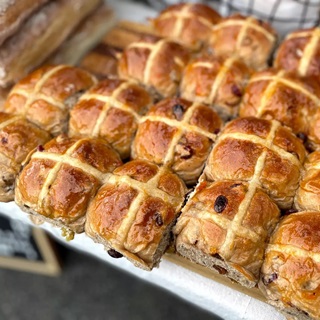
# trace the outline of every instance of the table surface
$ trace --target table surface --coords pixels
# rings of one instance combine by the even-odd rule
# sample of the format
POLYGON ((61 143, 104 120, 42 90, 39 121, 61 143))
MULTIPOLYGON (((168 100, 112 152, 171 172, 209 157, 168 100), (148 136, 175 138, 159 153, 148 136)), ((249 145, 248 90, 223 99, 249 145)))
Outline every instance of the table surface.
MULTIPOLYGON (((160 267, 149 272, 138 269, 125 259, 112 259, 104 250, 103 246, 99 244, 95 244, 91 239, 84 234, 77 234, 73 240, 67 243, 70 247, 86 252, 142 279, 164 288, 198 306, 216 314, 225 319, 236 320, 241 319, 256 320, 258 315, 259 320, 282 320, 285 318, 272 307, 247 295, 183 267, 171 261, 171 259, 162 259, 160 267)), ((146 21, 147 18, 153 17, 156 13, 151 9, 142 5, 125 1, 109 0, 108 2, 115 10, 119 19, 123 19, 140 22, 146 21)), ((16 203, 0 203, 0 213, 14 219, 18 219, 24 222, 31 224, 29 217, 17 207, 16 203)), ((40 227, 46 230, 57 239, 60 241, 65 241, 61 235, 61 231, 47 223, 43 223, 40 227)))

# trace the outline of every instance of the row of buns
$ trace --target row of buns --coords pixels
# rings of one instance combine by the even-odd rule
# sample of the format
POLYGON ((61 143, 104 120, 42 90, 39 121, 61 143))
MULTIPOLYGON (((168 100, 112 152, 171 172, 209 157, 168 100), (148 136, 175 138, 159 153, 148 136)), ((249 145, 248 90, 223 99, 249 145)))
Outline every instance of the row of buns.
MULTIPOLYGON (((173 235, 177 253, 222 274, 247 287, 259 286, 270 303, 298 319, 319 319, 320 279, 319 241, 320 237, 319 164, 319 151, 308 152, 317 148, 317 127, 314 121, 319 111, 317 84, 308 73, 318 76, 314 65, 319 62, 316 52, 319 41, 317 28, 299 32, 303 39, 289 35, 278 51, 276 61, 281 61, 281 51, 291 50, 297 40, 301 46, 292 60, 297 62, 290 71, 268 70, 252 74, 252 68, 264 69, 275 42, 275 32, 264 22, 238 16, 223 19, 204 5, 177 5, 163 12, 153 22, 155 28, 164 38, 149 36, 128 45, 119 59, 118 70, 122 79, 106 79, 99 81, 90 72, 64 65, 46 66, 29 75, 13 87, 4 106, 6 113, 0 113, 0 160, 1 164, 0 201, 13 200, 36 221, 47 221, 63 229, 66 236, 71 239, 74 232, 84 232, 96 242, 102 244, 113 258, 125 256, 136 265, 148 270, 158 265, 173 235), (224 56, 209 56, 210 50, 202 57, 195 53, 208 42, 216 55, 220 49, 224 56), (225 52, 224 42, 229 34, 231 52, 225 52), (179 37, 178 43, 167 37, 166 30, 171 30, 170 37, 179 37), (210 40, 203 30, 208 25, 210 40), (194 32, 201 29, 202 38, 194 32)), ((290 68, 278 62, 278 67, 290 68)))

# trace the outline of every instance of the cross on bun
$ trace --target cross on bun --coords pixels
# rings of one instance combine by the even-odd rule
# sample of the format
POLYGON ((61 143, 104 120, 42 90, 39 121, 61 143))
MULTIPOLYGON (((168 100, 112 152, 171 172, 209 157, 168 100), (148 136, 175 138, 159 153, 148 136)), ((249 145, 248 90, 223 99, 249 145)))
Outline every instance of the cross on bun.
POLYGON ((300 211, 320 211, 320 158, 320 151, 316 151, 308 155, 307 160, 304 165, 305 170, 295 197, 295 207, 300 211))
POLYGON ((160 167, 150 162, 143 160, 133 160, 116 169, 107 181, 100 189, 89 208, 85 228, 86 234, 99 243, 103 244, 111 256, 116 257, 125 256, 138 267, 149 270, 158 265, 161 257, 169 242, 171 229, 183 203, 186 188, 182 180, 165 167, 160 167))
POLYGON ((214 107, 224 119, 232 118, 238 115, 238 109, 243 93, 245 87, 250 77, 250 70, 242 61, 235 57, 226 58, 214 56, 206 56, 195 59, 188 64, 184 72, 180 87, 180 91, 181 97, 188 100, 207 104, 214 107))
POLYGON ((281 44, 278 49, 276 55, 274 62, 275 67, 295 72, 302 77, 313 76, 320 82, 320 27, 298 30, 289 34, 281 44))
POLYGON ((274 233, 267 248, 264 262, 261 271, 261 280, 258 285, 266 297, 268 302, 296 320, 308 320, 320 318, 320 248, 320 212, 305 211, 288 215, 281 220, 274 233))
POLYGON ((85 71, 75 67, 63 65, 45 66, 38 69, 17 83, 11 90, 4 106, 6 112, 23 116, 41 128, 55 136, 59 134, 67 131, 69 112, 70 108, 74 105, 81 94, 95 84, 96 80, 92 75, 85 71))
POLYGON ((320 133, 318 128, 314 124, 317 120, 316 115, 320 113, 320 84, 308 78, 303 79, 292 73, 287 72, 283 70, 269 69, 254 74, 251 78, 248 85, 245 89, 245 91, 240 108, 240 117, 246 117, 251 116, 268 119, 275 119, 279 121, 283 124, 292 128, 293 132, 302 137, 308 138, 308 146, 315 149, 320 142, 320 133))
POLYGON ((141 41, 133 43, 126 47, 118 63, 118 72, 120 77, 126 79, 133 80, 142 84, 148 88, 153 93, 161 97, 168 97, 176 94, 181 78, 183 70, 188 62, 189 60, 189 51, 181 45, 167 39, 160 39, 153 36, 143 37, 141 41))
POLYGON ((213 25, 220 21, 221 17, 216 11, 207 5, 202 4, 180 3, 182 4, 173 5, 168 7, 159 14, 155 19, 151 20, 153 27, 161 36, 170 38, 196 50, 200 48, 203 43, 207 41, 210 36, 213 25))
POLYGON ((246 64, 254 69, 259 70, 264 69, 266 66, 275 46, 277 37, 275 31, 268 23, 258 20, 251 16, 246 17, 239 14, 235 14, 223 19, 213 27, 212 34, 210 41, 210 46, 216 55, 226 55, 228 56, 235 55, 243 59, 246 64))
POLYGON ((259 273, 262 263, 267 239, 278 221, 280 214, 278 207, 267 195, 253 184, 239 181, 222 181, 212 182, 202 181, 197 186, 183 210, 174 229, 176 240, 175 244, 177 252, 194 262, 198 263, 227 276, 247 287, 254 287, 259 279, 259 273))
POLYGON ((132 141, 136 132, 141 115, 145 114, 152 101, 148 92, 138 85, 134 83, 122 80, 114 79, 107 79, 100 82, 84 94, 79 100, 70 113, 69 136, 84 136, 104 138, 120 155, 124 159, 128 158, 130 154, 132 141))
POLYGON ((263 189, 282 209, 288 209, 292 206, 294 196, 298 187, 303 164, 306 154, 306 152, 301 140, 294 135, 289 128, 283 126, 276 120, 267 120, 250 117, 236 119, 226 125, 208 158, 204 173, 206 178, 211 181, 220 180, 233 180, 248 181, 263 189))
POLYGON ((146 116, 142 118, 132 147, 132 158, 139 158, 148 160, 158 164, 169 166, 176 173, 188 184, 195 183, 202 171, 207 157, 211 149, 212 143, 216 140, 216 135, 220 130, 222 123, 216 112, 208 106, 201 104, 193 103, 181 98, 169 98, 161 101, 150 109, 146 116))
POLYGON ((39 145, 42 145, 50 139, 50 135, 33 124, 19 116, 11 115, 0 111, 0 172, 1 176, 0 183, 0 201, 6 202, 14 200, 14 195, 15 179, 20 169, 22 163, 30 152, 39 145))
POLYGON ((114 169, 122 164, 119 155, 102 139, 94 138, 96 139, 85 138, 81 139, 69 138, 63 135, 60 135, 46 144, 31 155, 26 162, 24 167, 17 179, 16 186, 15 201, 23 210, 35 216, 41 220, 50 222, 55 225, 77 233, 83 232, 84 228, 85 216, 89 204, 98 189, 102 184, 104 180, 114 169))

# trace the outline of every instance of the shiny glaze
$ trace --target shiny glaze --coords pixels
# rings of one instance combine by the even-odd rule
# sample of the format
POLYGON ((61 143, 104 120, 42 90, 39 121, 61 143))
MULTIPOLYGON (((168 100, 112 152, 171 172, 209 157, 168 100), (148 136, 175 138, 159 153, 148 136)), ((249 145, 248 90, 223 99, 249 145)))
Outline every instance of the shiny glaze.
MULTIPOLYGON (((49 159, 38 159, 34 157, 26 164, 17 180, 16 202, 23 207, 26 203, 27 208, 38 214, 59 222, 72 229, 73 225, 78 223, 83 224, 80 220, 86 213, 88 205, 101 184, 100 180, 85 171, 84 169, 76 168, 69 164, 64 163, 57 172, 52 182, 48 187, 48 191, 42 203, 38 201, 40 193, 49 174, 57 162, 49 159)), ((49 142, 38 152, 42 154, 53 153, 60 155, 64 155, 69 148, 74 147, 72 152, 68 151, 69 156, 100 171, 102 175, 111 172, 122 163, 117 153, 102 139, 91 139, 89 138, 81 140, 64 136, 59 136, 49 142)))
POLYGON ((166 229, 173 221, 176 217, 183 201, 186 188, 182 180, 180 179, 168 169, 162 169, 160 176, 158 180, 157 188, 176 198, 177 205, 171 204, 163 198, 152 196, 153 186, 148 182, 152 179, 159 173, 160 168, 154 164, 150 162, 142 160, 133 160, 116 169, 113 174, 119 178, 127 176, 133 180, 130 184, 124 181, 115 183, 107 182, 98 192, 90 206, 87 214, 86 229, 87 234, 99 242, 105 243, 119 251, 126 256, 143 264, 148 268, 152 268, 154 262, 154 256, 166 229), (135 212, 131 207, 132 203, 138 195, 143 196, 139 205, 135 207, 135 212), (136 218, 127 221, 126 231, 118 229, 129 215, 136 218), (134 180, 145 183, 145 191, 140 190, 134 185, 134 180))
MULTIPOLYGON (((124 85, 128 82, 117 79, 107 79, 100 82, 87 92, 89 94, 99 95, 96 99, 86 98, 81 99, 70 112, 69 133, 72 136, 93 136, 93 131, 97 121, 103 110, 105 103, 98 98, 110 97, 121 85, 124 85)), ((130 154, 132 141, 138 125, 138 120, 129 112, 125 110, 121 110, 113 106, 112 103, 108 103, 108 108, 103 121, 96 136, 103 138, 118 152, 123 159, 128 158, 130 154)), ((119 92, 114 99, 131 109, 139 115, 143 115, 147 110, 151 102, 151 97, 143 88, 131 82, 128 86, 119 92)))
MULTIPOLYGON (((320 301, 320 264, 305 254, 297 256, 294 252, 281 252, 281 250, 272 250, 267 253, 265 261, 262 268, 262 279, 270 277, 271 273, 277 275, 275 280, 269 283, 259 282, 269 299, 274 300, 278 299, 282 301, 287 308, 293 307, 297 308, 308 314, 315 319, 320 318, 320 311, 319 307, 320 301)), ((320 217, 319 212, 314 212, 302 212, 286 216, 280 223, 272 237, 270 243, 274 244, 289 245, 295 248, 306 250, 312 253, 320 253, 320 217)))
MULTIPOLYGON (((275 67, 298 73, 299 64, 303 53, 305 48, 308 44, 312 36, 314 28, 308 29, 298 30, 287 36, 298 34, 303 31, 304 36, 297 37, 285 39, 280 45, 277 52, 274 62, 275 67)), ((314 54, 310 61, 306 74, 301 74, 301 76, 315 76, 318 82, 320 78, 320 64, 319 60, 320 50, 320 42, 319 40, 314 54)))
MULTIPOLYGON (((220 55, 225 55, 229 56, 235 53, 249 66, 257 70, 265 68, 265 67, 275 45, 276 38, 272 41, 263 33, 249 26, 248 27, 245 36, 237 49, 237 39, 243 25, 238 24, 225 26, 219 28, 219 24, 217 24, 217 28, 213 28, 212 35, 210 41, 210 45, 215 54, 220 55)), ((265 29, 276 37, 276 32, 271 27, 268 23, 254 19, 252 23, 257 25, 265 29)), ((221 24, 228 21, 244 21, 251 17, 246 17, 239 14, 235 14, 221 20, 221 24)))
MULTIPOLYGON (((262 80, 250 82, 246 88, 240 109, 240 117, 257 116, 258 110, 260 113, 258 117, 268 119, 275 119, 279 121, 283 124, 291 127, 294 133, 302 133, 306 134, 311 142, 315 144, 320 144, 320 135, 319 130, 316 125, 316 116, 319 112, 319 104, 306 94, 298 89, 292 88, 284 83, 278 82, 271 94, 267 98, 267 102, 261 111, 259 108, 268 86, 273 80, 262 80)), ((285 73, 282 78, 291 82, 305 90, 320 100, 320 86, 318 82, 311 78, 300 78, 292 73, 285 73)), ((258 79, 262 77, 274 76, 279 70, 270 69, 268 70, 254 74, 251 80, 258 79)))
POLYGON ((225 66, 226 58, 214 56, 206 56, 195 59, 188 64, 184 72, 180 88, 181 96, 192 101, 195 101, 212 105, 219 111, 227 116, 236 116, 238 111, 238 107, 240 103, 244 89, 250 76, 250 70, 242 61, 236 60, 232 63, 230 68, 225 66), (224 73, 223 78, 217 89, 216 94, 210 99, 212 88, 220 73, 224 73), (197 65, 200 63, 206 63, 213 64, 211 68, 197 65))
POLYGON ((242 226, 251 230, 259 234, 259 240, 255 242, 244 237, 236 236, 232 244, 231 250, 227 255, 220 250, 225 241, 226 229, 216 224, 214 220, 201 218, 202 211, 205 211, 232 221, 237 213, 241 202, 243 201, 248 190, 248 184, 235 180, 233 181, 220 181, 211 183, 205 182, 199 183, 193 196, 186 204, 174 230, 177 237, 176 245, 184 244, 193 246, 200 250, 206 254, 215 256, 217 254, 229 263, 232 263, 241 272, 246 276, 248 274, 256 280, 263 260, 263 256, 268 234, 270 235, 278 220, 280 215, 279 210, 273 202, 265 193, 258 189, 255 193, 251 201, 242 224, 242 226), (228 202, 224 210, 220 213, 215 212, 214 204, 217 198, 222 195, 227 198, 228 202))
POLYGON ((173 5, 163 10, 158 16, 158 17, 152 20, 152 24, 155 30, 162 36, 169 37, 190 47, 193 49, 198 49, 203 43, 207 41, 211 33, 210 23, 212 26, 215 24, 221 19, 220 15, 210 7, 203 4, 176 4, 178 5, 173 5), (179 20, 180 15, 185 11, 187 6, 189 7, 187 11, 190 16, 184 17, 179 34, 174 35, 172 34, 179 20), (205 19, 206 23, 202 21, 205 19))
MULTIPOLYGON (((165 41, 151 62, 150 78, 145 83, 144 75, 148 60, 151 53, 151 49, 132 47, 130 46, 125 49, 119 61, 118 68, 119 76, 125 79, 129 79, 137 81, 144 85, 149 89, 156 92, 161 96, 173 96, 177 91, 178 85, 181 79, 182 72, 189 59, 189 51, 185 48, 177 43, 170 41, 165 41), (178 58, 182 64, 176 62, 178 58)), ((149 38, 140 41, 140 43, 156 43, 161 40, 149 38)), ((131 44, 134 46, 135 43, 131 44)))
MULTIPOLYGON (((177 142, 172 159, 166 164, 170 167, 183 179, 188 183, 195 181, 201 172, 205 161, 210 151, 213 141, 200 133, 194 132, 190 129, 185 131, 177 142)), ((140 124, 132 148, 132 157, 145 159, 159 164, 163 164, 171 142, 177 132, 178 128, 160 121, 156 121, 146 120, 140 124)), ((184 115, 192 105, 192 103, 182 98, 170 98, 161 101, 150 109, 146 116, 156 116, 183 122, 184 115)), ((188 123, 196 126, 210 133, 216 133, 220 131, 222 123, 216 112, 208 106, 199 104, 193 111, 188 123)))
POLYGON ((76 100, 79 93, 91 87, 95 82, 95 78, 87 72, 78 68, 65 65, 62 69, 58 70, 43 83, 40 88, 36 87, 39 81, 42 81, 42 77, 55 68, 55 66, 45 66, 30 74, 15 85, 9 94, 4 107, 6 112, 24 115, 29 121, 33 122, 43 129, 55 135, 66 131, 68 112, 72 99, 76 100), (28 100, 18 91, 23 91, 27 97, 35 95, 28 109, 25 114, 25 106, 28 100), (43 100, 40 95, 44 95, 51 99, 54 103, 43 100), (57 107, 55 103, 63 104, 64 108, 57 107))
POLYGON ((266 157, 258 180, 261 186, 270 197, 276 201, 279 206, 284 208, 291 207, 299 182, 302 169, 302 165, 305 160, 306 152, 300 139, 293 135, 288 128, 280 126, 276 131, 273 141, 273 145, 294 156, 302 164, 298 165, 295 161, 283 156, 259 143, 251 141, 250 136, 255 137, 266 138, 271 128, 271 121, 254 118, 240 118, 229 123, 224 129, 208 158, 206 167, 204 173, 209 180, 234 179, 248 181, 252 178, 258 158, 261 156, 263 151, 267 151, 266 157), (230 133, 235 134, 240 133, 248 135, 245 139, 237 139, 237 136, 225 138, 223 137, 230 133))

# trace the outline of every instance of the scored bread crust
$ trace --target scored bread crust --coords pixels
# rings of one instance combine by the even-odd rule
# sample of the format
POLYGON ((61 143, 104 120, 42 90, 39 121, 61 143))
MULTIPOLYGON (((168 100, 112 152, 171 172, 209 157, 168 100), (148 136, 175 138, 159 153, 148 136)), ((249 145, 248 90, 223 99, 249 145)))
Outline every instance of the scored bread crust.
POLYGON ((197 50, 207 41, 211 34, 212 27, 218 22, 220 21, 221 17, 215 10, 208 6, 203 4, 188 4, 184 3, 170 6, 161 12, 156 18, 151 20, 151 23, 153 27, 161 36, 170 38, 187 46, 192 49, 197 50))
POLYGON ((96 83, 95 77, 86 71, 72 66, 60 65, 55 66, 51 65, 47 65, 38 69, 17 83, 10 92, 5 103, 4 108, 6 112, 23 116, 41 128, 49 132, 55 136, 67 131, 69 111, 77 101, 77 100, 82 93, 96 83))
POLYGON ((268 238, 279 219, 280 213, 278 208, 270 198, 253 184, 235 180, 233 181, 219 181, 211 183, 204 181, 200 182, 184 207, 176 225, 174 229, 176 250, 180 254, 194 262, 201 264, 228 277, 233 280, 247 287, 254 287, 258 280, 260 268, 263 261, 264 251, 268 238))
POLYGON ((261 279, 259 283, 260 288, 267 298, 269 303, 279 308, 284 312, 298 319, 308 320, 320 318, 320 308, 319 310, 320 299, 320 216, 319 212, 313 211, 304 211, 286 216, 281 220, 274 233, 266 250, 266 256, 261 271, 261 279))
POLYGON ((191 61, 186 67, 184 71, 180 87, 180 91, 181 97, 191 101, 207 104, 215 108, 223 119, 229 119, 237 116, 239 107, 244 89, 249 79, 251 73, 249 68, 240 60, 234 56, 229 58, 213 56, 202 56, 191 61))
POLYGON ((41 7, 45 3, 49 0, 2 0, 0 6, 0 45, 2 45, 5 40, 16 32, 23 24, 26 19, 29 18, 32 13, 41 7))
POLYGON ((268 23, 258 20, 251 16, 246 17, 239 14, 235 14, 221 20, 220 22, 213 27, 210 42, 210 46, 215 54, 230 56, 235 55, 241 58, 249 66, 256 70, 260 70, 265 68, 276 44, 277 36, 275 31, 268 23))
POLYGON ((122 163, 117 153, 102 139, 95 139, 85 138, 81 139, 71 138, 64 136, 58 136, 33 153, 26 161, 22 170, 17 178, 16 185, 15 200, 21 209, 57 226, 63 226, 74 232, 82 232, 83 230, 87 208, 90 202, 106 177, 118 166, 122 163))
POLYGON ((122 54, 118 64, 118 73, 121 78, 132 80, 140 83, 147 87, 150 92, 161 97, 168 97, 176 95, 181 78, 183 70, 189 60, 189 51, 181 45, 168 39, 160 39, 150 35, 137 42, 132 43, 126 47, 122 54))
POLYGON ((153 99, 144 88, 132 82, 116 79, 105 79, 86 92, 79 100, 70 113, 69 132, 69 136, 82 136, 99 137, 105 139, 120 155, 123 160, 129 158, 133 139, 142 115, 146 113, 153 99))
POLYGON ((209 181, 221 180, 225 179, 230 180, 252 181, 265 191, 279 206, 282 210, 291 208, 296 191, 298 187, 306 155, 306 151, 301 141, 293 134, 289 128, 282 126, 277 120, 267 120, 250 117, 236 119, 226 125, 221 133, 208 158, 204 173, 206 177, 209 181))
POLYGON ((0 86, 5 87, 19 80, 46 60, 63 42, 82 19, 96 8, 101 0, 58 0, 49 2, 31 16, 20 29, 17 33, 10 37, 0 48, 0 86))
POLYGON ((293 73, 284 70, 268 69, 263 71, 255 73, 251 78, 248 85, 245 89, 245 93, 240 108, 240 117, 246 117, 251 116, 268 119, 276 119, 286 126, 291 127, 294 133, 298 133, 307 136, 309 147, 315 148, 320 142, 320 133, 317 124, 319 115, 320 103, 320 84, 312 79, 302 78, 293 73))
POLYGON ((20 169, 21 164, 30 152, 39 145, 42 145, 50 139, 50 135, 46 132, 40 129, 28 121, 20 117, 0 112, 0 173, 1 177, 0 182, 0 201, 6 202, 14 200, 15 179, 20 169))
POLYGON ((295 31, 287 35, 284 41, 280 45, 277 51, 274 61, 274 67, 283 69, 294 72, 303 77, 310 76, 315 77, 316 81, 320 80, 320 27, 305 29, 295 31))
POLYGON ((299 211, 320 211, 320 169, 319 165, 320 161, 320 151, 316 151, 310 154, 309 153, 307 160, 304 165, 305 170, 299 185, 299 189, 297 191, 294 202, 295 208, 299 211))
POLYGON ((122 254, 136 265, 146 270, 150 270, 157 265, 169 242, 171 229, 183 203, 186 188, 182 180, 165 167, 160 167, 150 162, 143 160, 133 160, 116 169, 97 193, 88 210, 85 228, 86 234, 99 243, 103 244, 107 250, 111 248, 122 254))
POLYGON ((212 143, 215 141, 217 133, 221 130, 222 123, 217 113, 211 108, 203 104, 193 103, 181 98, 169 98, 159 102, 150 109, 146 116, 141 119, 137 133, 132 146, 132 159, 140 158, 152 161, 160 165, 164 165, 172 169, 176 173, 188 184, 195 183, 202 172, 206 159, 211 149, 212 143))

